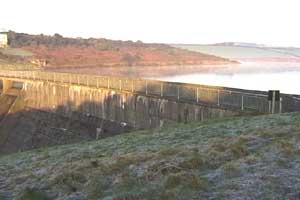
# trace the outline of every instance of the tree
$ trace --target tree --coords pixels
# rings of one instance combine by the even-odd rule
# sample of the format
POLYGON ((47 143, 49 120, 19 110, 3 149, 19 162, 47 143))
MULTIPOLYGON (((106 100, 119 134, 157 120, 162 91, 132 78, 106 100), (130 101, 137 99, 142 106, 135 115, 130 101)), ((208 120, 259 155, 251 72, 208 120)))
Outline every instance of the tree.
POLYGON ((141 61, 141 57, 137 55, 132 55, 128 53, 127 53, 123 56, 122 60, 126 62, 127 62, 128 66, 132 66, 138 62, 140 59, 141 61))

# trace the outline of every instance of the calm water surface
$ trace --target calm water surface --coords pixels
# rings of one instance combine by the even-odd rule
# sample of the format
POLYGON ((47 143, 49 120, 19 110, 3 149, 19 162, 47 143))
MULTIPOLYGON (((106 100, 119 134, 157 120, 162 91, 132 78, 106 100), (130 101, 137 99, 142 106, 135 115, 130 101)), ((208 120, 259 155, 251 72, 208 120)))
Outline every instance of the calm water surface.
POLYGON ((285 93, 296 94, 300 94, 300 63, 243 63, 243 64, 231 66, 224 66, 224 68, 205 73, 194 73, 182 75, 168 76, 163 77, 155 78, 156 79, 174 82, 179 82, 200 84, 229 87, 246 89, 261 90, 265 91, 273 89, 281 90, 281 92, 285 93))

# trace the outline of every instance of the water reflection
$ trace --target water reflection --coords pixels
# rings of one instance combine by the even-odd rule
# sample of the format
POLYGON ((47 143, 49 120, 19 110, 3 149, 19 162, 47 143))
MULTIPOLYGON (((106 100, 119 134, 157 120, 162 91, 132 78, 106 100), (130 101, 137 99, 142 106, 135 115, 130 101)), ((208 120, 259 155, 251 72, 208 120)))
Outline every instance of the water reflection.
POLYGON ((217 71, 205 73, 194 73, 186 75, 166 76, 155 79, 176 82, 180 82, 221 86, 239 88, 245 89, 262 90, 264 91, 272 89, 276 89, 280 90, 284 93, 296 94, 300 94, 300 63, 296 64, 290 63, 267 63, 260 64, 254 63, 244 63, 237 66, 229 66, 223 69, 218 69, 217 71))

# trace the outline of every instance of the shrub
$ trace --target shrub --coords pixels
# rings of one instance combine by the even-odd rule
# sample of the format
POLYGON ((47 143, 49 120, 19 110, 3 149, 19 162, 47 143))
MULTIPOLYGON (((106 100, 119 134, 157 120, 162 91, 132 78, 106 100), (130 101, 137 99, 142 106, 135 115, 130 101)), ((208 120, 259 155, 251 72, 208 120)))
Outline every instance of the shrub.
POLYGON ((183 172, 183 173, 172 174, 168 176, 164 184, 166 189, 173 189, 181 186, 182 187, 190 189, 198 189, 203 190, 207 189, 208 185, 208 181, 194 174, 190 173, 183 172))
POLYGON ((235 164, 231 163, 226 163, 226 164, 222 166, 222 169, 225 176, 232 177, 240 175, 240 171, 239 167, 235 164))
POLYGON ((42 191, 37 189, 31 188, 33 189, 27 188, 25 189, 19 193, 16 199, 17 200, 48 200, 50 199, 45 192, 42 191))
POLYGON ((287 156, 289 156, 293 154, 294 152, 294 148, 292 144, 287 141, 281 140, 279 141, 278 141, 276 145, 279 151, 287 156))
POLYGON ((104 194, 104 193, 110 186, 110 182, 106 177, 102 176, 96 176, 91 180, 87 186, 87 190, 88 196, 90 199, 94 199, 101 198, 104 194))
POLYGON ((160 154, 158 155, 165 156, 171 156, 179 153, 180 151, 180 149, 172 148, 165 148, 161 149, 158 153, 160 154))
POLYGON ((78 189, 82 188, 82 187, 87 180, 85 177, 85 176, 78 172, 66 172, 68 173, 64 173, 57 176, 54 181, 54 184, 57 184, 63 186, 64 188, 65 189, 70 192, 74 192, 78 191, 78 189))
POLYGON ((181 167, 185 169, 202 169, 207 168, 207 164, 208 166, 206 159, 203 157, 204 156, 196 152, 193 152, 191 156, 191 157, 184 161, 179 164, 179 167, 181 167))

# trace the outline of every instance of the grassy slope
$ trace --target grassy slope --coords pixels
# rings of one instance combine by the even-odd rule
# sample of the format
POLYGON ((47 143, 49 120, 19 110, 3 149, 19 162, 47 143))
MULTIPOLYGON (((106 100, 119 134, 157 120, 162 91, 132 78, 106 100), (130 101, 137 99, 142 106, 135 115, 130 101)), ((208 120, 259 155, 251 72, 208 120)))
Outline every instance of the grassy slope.
POLYGON ((236 118, 219 121, 174 126, 157 129, 126 134, 98 141, 43 149, 8 156, 0 158, 0 190, 3 196, 10 197, 12 194, 31 198, 18 198, 22 199, 70 199, 202 199, 263 199, 295 199, 299 198, 300 160, 300 113, 279 115, 236 118))

